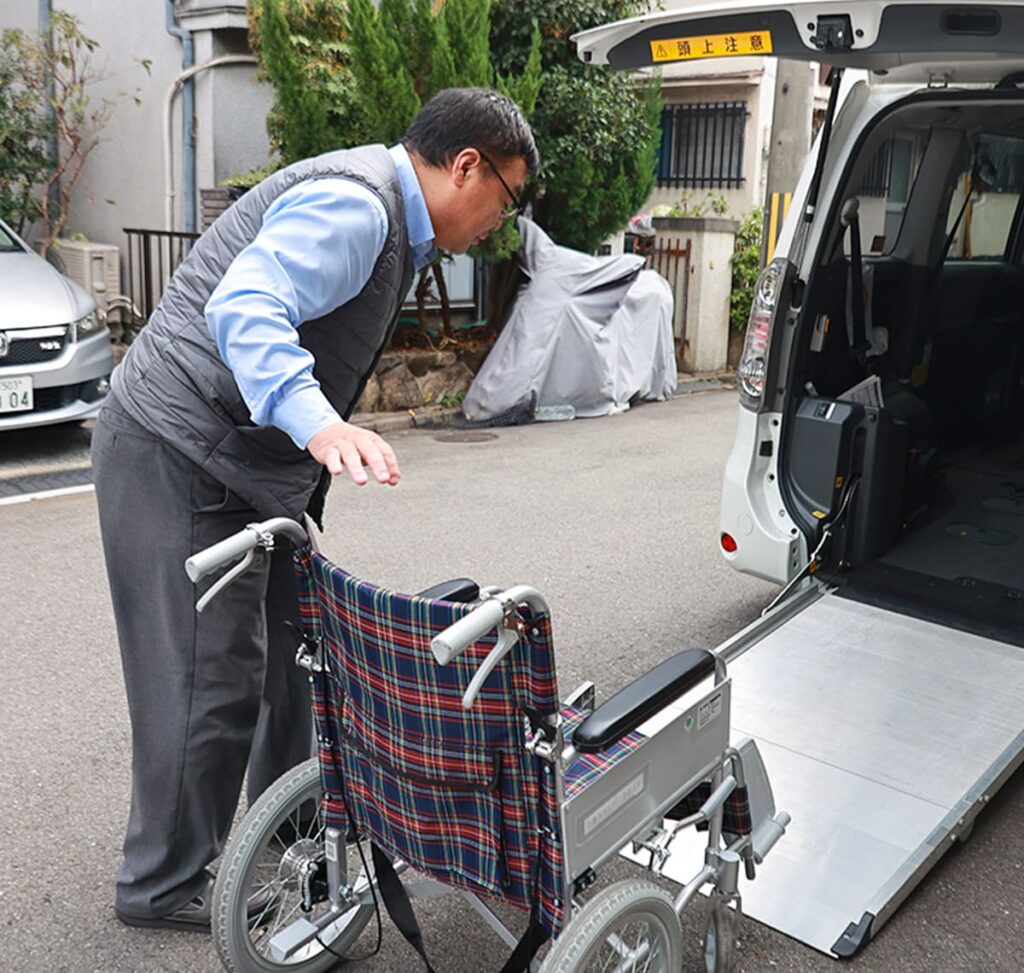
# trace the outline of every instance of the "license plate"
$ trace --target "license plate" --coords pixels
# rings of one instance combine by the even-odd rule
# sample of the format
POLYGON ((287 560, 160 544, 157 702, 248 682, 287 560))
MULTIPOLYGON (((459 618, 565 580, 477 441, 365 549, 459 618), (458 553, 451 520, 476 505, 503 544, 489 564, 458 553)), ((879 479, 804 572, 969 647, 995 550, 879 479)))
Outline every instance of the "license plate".
POLYGON ((731 34, 709 35, 700 35, 678 38, 663 39, 649 42, 653 62, 663 62, 720 57, 770 54, 772 50, 772 38, 769 29, 750 32, 736 32, 731 34))
POLYGON ((0 378, 0 414, 31 410, 33 406, 33 388, 31 376, 0 378))

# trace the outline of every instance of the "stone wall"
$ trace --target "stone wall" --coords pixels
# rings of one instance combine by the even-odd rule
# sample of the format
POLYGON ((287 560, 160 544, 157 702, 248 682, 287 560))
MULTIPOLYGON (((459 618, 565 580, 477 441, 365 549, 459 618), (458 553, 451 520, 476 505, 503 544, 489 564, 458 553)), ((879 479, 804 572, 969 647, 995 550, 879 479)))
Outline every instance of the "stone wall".
POLYGON ((355 412, 389 412, 415 409, 430 405, 453 405, 460 401, 472 381, 482 355, 458 354, 453 350, 433 352, 390 352, 382 356, 375 374, 370 380, 356 407, 355 412))

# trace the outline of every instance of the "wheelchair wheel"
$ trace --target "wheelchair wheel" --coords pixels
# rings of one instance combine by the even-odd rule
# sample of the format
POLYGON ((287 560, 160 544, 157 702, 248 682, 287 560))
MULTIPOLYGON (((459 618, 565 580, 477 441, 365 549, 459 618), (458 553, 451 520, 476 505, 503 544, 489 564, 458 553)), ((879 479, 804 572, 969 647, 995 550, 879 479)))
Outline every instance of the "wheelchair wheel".
MULTIPOLYGON (((253 804, 226 849, 215 885, 212 920, 213 939, 224 967, 232 973, 321 973, 333 967, 353 945, 373 915, 373 905, 355 905, 321 930, 318 940, 313 938, 284 958, 274 958, 271 941, 300 918, 316 923, 331 911, 323 879, 325 855, 322 824, 319 819, 320 775, 317 760, 312 758, 284 774, 253 804), (304 894, 307 908, 312 900, 312 910, 303 911, 304 894), (313 874, 312 882, 302 876, 313 874)), ((355 844, 348 846, 348 875, 354 891, 366 890, 367 879, 355 844)))
POLYGON ((638 880, 626 880, 611 885, 598 894, 579 911, 556 941, 543 964, 541 973, 579 973, 614 969, 626 973, 678 973, 682 965, 682 937, 678 918, 669 895, 652 883, 638 880))
POLYGON ((740 918, 740 910, 728 908, 728 899, 713 892, 705 899, 704 914, 704 931, 702 941, 703 954, 706 973, 732 973, 738 944, 738 926, 740 918))

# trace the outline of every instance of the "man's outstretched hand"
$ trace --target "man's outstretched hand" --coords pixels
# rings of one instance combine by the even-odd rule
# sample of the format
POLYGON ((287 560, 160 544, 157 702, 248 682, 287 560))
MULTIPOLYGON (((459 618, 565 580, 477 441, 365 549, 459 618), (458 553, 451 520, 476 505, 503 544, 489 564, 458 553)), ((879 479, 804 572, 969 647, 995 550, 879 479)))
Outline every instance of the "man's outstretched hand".
POLYGON ((394 450, 376 433, 342 421, 328 425, 315 434, 306 446, 309 453, 334 476, 347 472, 356 485, 363 486, 369 481, 364 467, 368 467, 378 483, 394 486, 399 482, 401 476, 394 450))

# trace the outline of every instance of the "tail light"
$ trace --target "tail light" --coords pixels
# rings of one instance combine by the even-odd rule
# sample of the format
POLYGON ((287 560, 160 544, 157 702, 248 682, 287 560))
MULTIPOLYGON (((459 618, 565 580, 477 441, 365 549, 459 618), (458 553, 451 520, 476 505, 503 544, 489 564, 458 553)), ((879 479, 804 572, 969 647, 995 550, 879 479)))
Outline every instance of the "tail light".
POLYGON ((741 403, 751 410, 759 410, 764 396, 767 361, 771 330, 776 314, 785 277, 786 261, 781 258, 773 261, 762 271, 757 280, 742 353, 737 371, 741 403))

